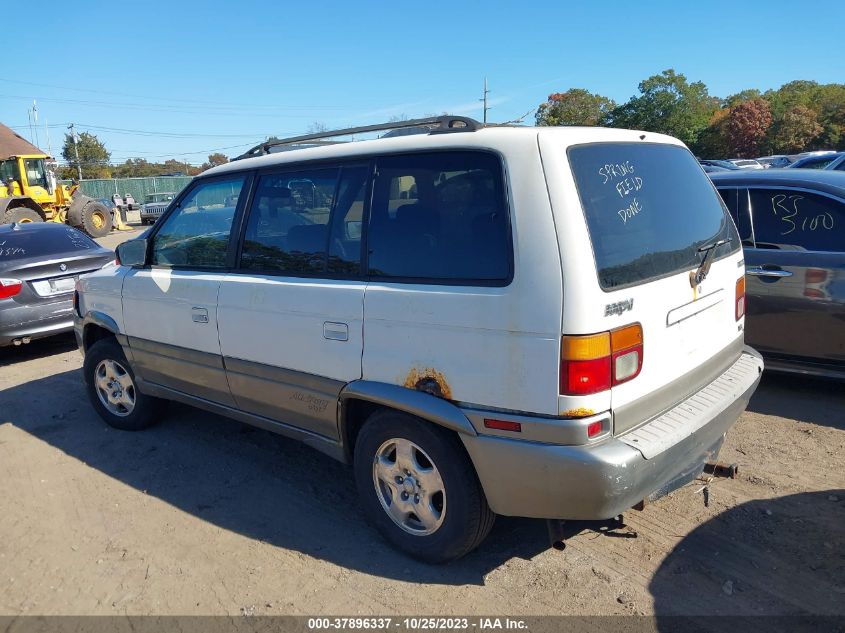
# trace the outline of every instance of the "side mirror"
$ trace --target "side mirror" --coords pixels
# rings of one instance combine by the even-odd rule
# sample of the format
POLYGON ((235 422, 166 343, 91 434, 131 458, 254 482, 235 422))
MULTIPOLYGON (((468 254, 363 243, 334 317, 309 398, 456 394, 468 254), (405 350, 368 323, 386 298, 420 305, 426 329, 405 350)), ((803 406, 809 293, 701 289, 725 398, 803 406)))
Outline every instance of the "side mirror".
POLYGON ((138 238, 121 243, 116 250, 118 261, 120 265, 133 267, 145 265, 149 241, 145 238, 138 238))

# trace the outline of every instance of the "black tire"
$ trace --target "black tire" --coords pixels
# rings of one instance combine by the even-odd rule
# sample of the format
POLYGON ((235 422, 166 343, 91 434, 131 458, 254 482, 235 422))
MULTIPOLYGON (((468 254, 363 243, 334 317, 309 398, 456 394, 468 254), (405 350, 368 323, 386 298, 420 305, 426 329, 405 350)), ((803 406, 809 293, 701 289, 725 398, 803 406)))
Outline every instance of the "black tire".
POLYGON ((27 207, 14 207, 6 210, 3 219, 3 224, 10 224, 14 222, 22 223, 39 222, 43 222, 44 218, 41 214, 27 207))
POLYGON ((96 238, 103 237, 109 234, 112 228, 112 216, 108 209, 100 203, 96 202, 90 202, 82 209, 80 228, 91 237, 96 238))
POLYGON ((83 366, 83 373, 89 398, 95 410, 106 423, 115 428, 128 431, 136 431, 144 429, 156 423, 163 412, 166 401, 143 394, 136 387, 135 375, 121 347, 114 338, 105 338, 96 342, 86 351, 83 366), (100 398, 96 374, 103 361, 117 363, 126 373, 131 380, 134 397, 134 406, 128 414, 119 415, 110 410, 100 398))
POLYGON ((357 438, 354 453, 354 471, 358 492, 366 517, 392 545, 412 557, 428 563, 442 563, 459 558, 476 548, 490 532, 496 516, 489 507, 474 469, 463 447, 455 434, 436 425, 396 411, 383 410, 375 413, 366 421, 357 438), (413 534, 399 526, 382 505, 374 476, 374 462, 381 446, 393 439, 407 440, 419 447, 440 475, 444 490, 442 522, 431 534, 413 534))

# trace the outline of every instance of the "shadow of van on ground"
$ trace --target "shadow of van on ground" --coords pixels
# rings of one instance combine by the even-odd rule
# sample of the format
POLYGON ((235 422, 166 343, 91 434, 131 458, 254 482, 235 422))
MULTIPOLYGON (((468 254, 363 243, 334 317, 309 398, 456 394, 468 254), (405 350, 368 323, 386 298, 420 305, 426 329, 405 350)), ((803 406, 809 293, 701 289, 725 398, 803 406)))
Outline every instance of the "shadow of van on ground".
POLYGON ((835 631, 845 628, 845 489, 803 493, 764 500, 754 500, 729 509, 696 528, 677 545, 660 565, 649 584, 659 631, 731 630, 792 631, 816 630, 835 631))
POLYGON ((392 549, 363 518, 358 503, 351 469, 295 441, 186 406, 171 404, 160 425, 136 434, 109 429, 95 413, 83 390, 81 370, 77 369, 24 383, 0 392, 1 422, 8 422, 111 477, 218 526, 264 542, 326 560, 344 567, 383 577, 437 584, 483 584, 485 575, 513 557, 531 558, 550 546, 544 521, 501 518, 481 547, 463 559, 444 566, 430 566, 416 562, 392 549), (45 398, 43 394, 61 394, 60 398, 45 398))

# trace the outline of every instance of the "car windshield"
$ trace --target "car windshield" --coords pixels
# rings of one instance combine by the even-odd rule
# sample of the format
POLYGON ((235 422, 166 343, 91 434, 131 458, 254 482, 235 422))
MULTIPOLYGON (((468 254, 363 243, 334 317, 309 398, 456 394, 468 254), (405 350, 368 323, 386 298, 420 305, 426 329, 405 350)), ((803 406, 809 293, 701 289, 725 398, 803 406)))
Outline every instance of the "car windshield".
POLYGON ((589 230, 601 287, 606 290, 636 284, 698 266, 702 260, 698 249, 717 240, 731 238, 731 243, 719 247, 713 256, 720 257, 739 248, 739 241, 732 223, 728 218, 720 198, 690 152, 683 147, 663 144, 601 143, 570 147, 568 154, 589 230))
POLYGON ((145 202, 150 203, 155 203, 168 202, 172 200, 175 194, 169 193, 156 193, 154 194, 148 194, 145 199, 145 202))
POLYGON ((32 227, 23 224, 16 230, 5 230, 0 232, 0 264, 14 260, 36 257, 45 258, 98 248, 96 243, 80 231, 71 227, 51 227, 45 231, 43 226, 32 227))

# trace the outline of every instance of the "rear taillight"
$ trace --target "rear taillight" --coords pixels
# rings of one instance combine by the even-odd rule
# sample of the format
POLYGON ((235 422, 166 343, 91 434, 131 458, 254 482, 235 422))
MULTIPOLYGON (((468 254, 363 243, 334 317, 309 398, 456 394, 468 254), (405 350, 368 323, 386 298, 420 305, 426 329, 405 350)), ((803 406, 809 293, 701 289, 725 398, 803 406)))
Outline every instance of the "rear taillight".
POLYGON ((735 319, 738 321, 745 315, 745 277, 743 276, 737 280, 736 284, 735 299, 735 319))
POLYGON ((18 295, 22 288, 22 281, 16 279, 0 278, 0 299, 5 299, 18 295))
POLYGON ((585 336, 563 336, 561 344, 560 383, 560 395, 586 395, 600 392, 636 377, 641 370, 643 357, 643 343, 642 328, 638 323, 611 331, 585 336))

